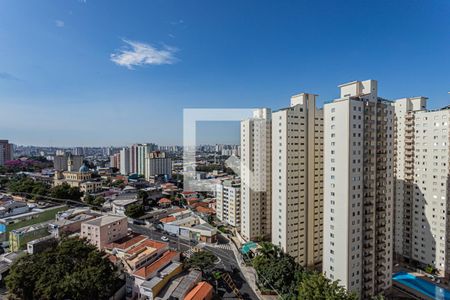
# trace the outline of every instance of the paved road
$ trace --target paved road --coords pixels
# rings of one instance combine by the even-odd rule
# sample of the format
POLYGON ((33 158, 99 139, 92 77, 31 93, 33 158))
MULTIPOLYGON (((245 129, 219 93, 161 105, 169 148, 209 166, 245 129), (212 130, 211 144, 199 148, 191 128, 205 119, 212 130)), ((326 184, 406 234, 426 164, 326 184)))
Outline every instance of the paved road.
MULTIPOLYGON (((244 299, 249 300, 258 299, 251 288, 245 280, 237 262, 231 247, 230 241, 222 236, 218 236, 219 242, 215 245, 206 244, 205 249, 214 253, 221 261, 216 266, 217 269, 225 271, 229 273, 244 299)), ((171 247, 183 252, 189 256, 192 252, 191 248, 198 242, 181 239, 167 235, 162 232, 158 231, 151 227, 132 224, 129 224, 129 228, 136 232, 150 237, 151 239, 160 240, 163 235, 169 238, 169 242, 171 247)), ((222 279, 219 283, 218 293, 221 299, 237 299, 230 289, 222 279)))
POLYGON ((186 252, 187 251, 197 244, 197 242, 192 241, 176 237, 170 236, 166 234, 161 231, 158 231, 151 227, 140 225, 132 224, 128 224, 128 227, 135 232, 149 237, 151 239, 161 241, 161 237, 164 236, 169 239, 169 246, 172 248, 182 252, 186 252))

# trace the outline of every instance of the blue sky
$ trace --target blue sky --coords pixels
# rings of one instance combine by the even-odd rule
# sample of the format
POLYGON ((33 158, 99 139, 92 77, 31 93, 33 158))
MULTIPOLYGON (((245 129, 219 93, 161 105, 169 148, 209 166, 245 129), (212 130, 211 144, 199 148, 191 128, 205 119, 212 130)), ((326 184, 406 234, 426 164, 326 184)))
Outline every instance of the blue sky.
MULTIPOLYGON (((275 109, 287 106, 291 95, 301 92, 319 93, 321 101, 329 101, 338 95, 338 84, 354 80, 378 79, 380 96, 391 99, 422 95, 429 97, 429 108, 436 108, 450 103, 450 11, 449 0, 421 1, 412 0, 340 1, 244 1, 240 0, 218 1, 204 0, 192 1, 178 0, 136 1, 90 0, 38 1, 4 0, 0 2, 0 138, 7 138, 18 144, 73 146, 78 145, 123 145, 135 142, 155 142, 161 144, 180 144, 182 140, 182 108, 229 108, 270 107, 275 109)), ((199 127, 199 143, 238 143, 237 124, 205 124, 199 127)))

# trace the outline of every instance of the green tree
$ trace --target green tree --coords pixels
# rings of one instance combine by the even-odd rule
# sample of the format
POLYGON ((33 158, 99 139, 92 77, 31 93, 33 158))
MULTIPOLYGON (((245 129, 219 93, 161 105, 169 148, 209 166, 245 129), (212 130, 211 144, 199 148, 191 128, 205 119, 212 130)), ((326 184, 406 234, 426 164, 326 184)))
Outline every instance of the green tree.
POLYGON ((262 242, 260 243, 259 244, 260 248, 258 250, 258 254, 262 255, 263 257, 271 259, 272 258, 278 257, 282 255, 282 252, 280 248, 276 246, 269 242, 262 242))
POLYGON ((0 188, 2 189, 8 185, 9 181, 10 180, 6 177, 0 177, 0 188))
POLYGON ((12 193, 26 193, 29 195, 24 195, 29 199, 37 199, 41 196, 45 196, 49 193, 50 186, 42 182, 36 181, 29 177, 21 176, 17 176, 10 181, 7 185, 8 191, 12 193))
POLYGON ((274 289, 279 293, 288 295, 295 294, 297 273, 302 271, 302 269, 291 256, 281 253, 281 256, 273 256, 257 255, 253 260, 253 265, 258 275, 258 282, 267 289, 274 289))
POLYGON ((125 186, 124 180, 120 179, 113 181, 112 184, 113 187, 119 187, 121 188, 125 186))
POLYGON ((132 218, 136 218, 140 217, 145 214, 143 206, 140 204, 132 204, 128 206, 125 211, 126 216, 132 218))
POLYGON ((106 202, 105 198, 101 196, 97 196, 97 198, 96 196, 93 202, 93 205, 97 207, 102 207, 105 202, 106 202))
POLYGON ((139 190, 137 194, 137 198, 142 201, 144 207, 149 206, 149 196, 147 192, 143 190, 139 190))
POLYGON ((435 273, 435 269, 433 265, 427 265, 424 270, 426 273, 433 274, 435 273))
POLYGON ((143 190, 139 190, 137 194, 137 198, 141 200, 144 200, 148 198, 148 194, 147 192, 143 190))
POLYGON ((84 202, 89 205, 91 205, 97 208, 101 208, 104 203, 106 200, 101 196, 99 196, 95 197, 89 194, 87 194, 84 198, 84 202))
POLYGON ((185 265, 187 268, 191 268, 199 270, 203 272, 207 271, 213 267, 215 262, 217 261, 217 257, 211 252, 207 251, 200 251, 193 253, 193 254, 188 260, 185 265))
POLYGON ((93 203, 95 199, 95 197, 89 194, 86 194, 84 197, 83 201, 87 204, 89 205, 93 205, 93 203))
POLYGON ((78 187, 72 187, 67 184, 68 183, 62 183, 64 184, 53 187, 50 191, 50 196, 54 198, 63 199, 67 199, 71 200, 80 201, 80 200, 83 195, 83 194, 78 187))
POLYGON ((68 239, 63 239, 59 244, 54 246, 39 254, 25 256, 17 260, 12 266, 9 274, 5 279, 8 290, 13 299, 21 299, 25 300, 32 299, 108 299, 114 292, 119 283, 118 278, 118 274, 114 266, 104 257, 104 253, 99 252, 95 247, 89 244, 84 240, 73 238, 68 239))
POLYGON ((319 300, 354 300, 358 299, 357 296, 348 292, 344 288, 339 285, 338 281, 332 281, 324 277, 322 274, 314 272, 303 278, 298 287, 298 299, 319 300))
POLYGON ((334 282, 325 278, 322 274, 303 269, 290 255, 286 254, 278 247, 268 242, 260 242, 257 254, 252 260, 252 264, 258 276, 258 285, 264 289, 274 290, 286 299, 331 300, 350 300, 357 299, 353 294, 349 294, 344 288, 340 287, 337 281, 334 282))

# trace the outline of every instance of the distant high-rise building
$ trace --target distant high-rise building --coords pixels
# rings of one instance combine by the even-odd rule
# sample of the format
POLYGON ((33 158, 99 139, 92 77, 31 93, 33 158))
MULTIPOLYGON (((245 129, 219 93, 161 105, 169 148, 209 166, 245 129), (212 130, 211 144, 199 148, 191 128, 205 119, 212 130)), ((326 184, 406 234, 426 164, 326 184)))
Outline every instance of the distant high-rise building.
POLYGON ((4 151, 3 147, 0 147, 0 166, 3 166, 4 164, 4 151))
POLYGON ((324 165, 324 199, 323 272, 330 279, 337 280, 347 289, 358 294, 361 299, 368 299, 390 288, 391 284, 393 257, 393 235, 394 175, 393 146, 394 107, 392 103, 377 96, 377 80, 368 80, 363 82, 357 81, 340 85, 340 98, 324 106, 325 144, 324 165))
POLYGON ((72 152, 73 155, 78 155, 83 156, 84 154, 84 148, 82 147, 74 147, 71 152, 72 152))
POLYGON ((116 153, 110 156, 110 166, 111 168, 115 168, 120 170, 120 155, 121 157, 120 153, 116 153))
POLYGON ((125 147, 121 150, 120 151, 120 173, 123 175, 128 175, 130 172, 130 149, 125 147))
POLYGON ((147 153, 145 163, 145 177, 148 181, 152 177, 157 176, 164 175, 171 179, 172 173, 172 162, 171 158, 167 157, 165 152, 154 151, 147 153))
POLYGON ((270 239, 271 235, 271 180, 271 154, 271 110, 266 108, 255 110, 253 118, 241 122, 241 164, 240 169, 241 175, 241 236, 246 240, 270 239))
POLYGON ((130 173, 135 174, 133 173, 138 173, 138 145, 136 144, 134 144, 130 146, 130 151, 129 155, 130 159, 130 173))
POLYGON ((395 207, 395 252, 406 261, 424 266, 431 265, 437 269, 443 277, 450 274, 450 247, 449 234, 450 222, 448 216, 448 212, 450 208, 449 198, 450 158, 450 106, 437 110, 430 111, 426 110, 426 98, 422 97, 398 99, 395 103, 395 147, 395 170, 396 184, 395 207))
POLYGON ((69 167, 71 167, 73 172, 73 170, 78 170, 83 164, 83 160, 84 160, 83 156, 77 155, 73 155, 69 152, 68 152, 61 155, 56 155, 53 162, 55 171, 69 171, 69 167), (71 165, 69 165, 69 160, 71 163, 71 165))
POLYGON ((57 151, 56 149, 55 155, 57 156, 61 156, 65 154, 65 150, 59 149, 57 151))
POLYGON ((0 148, 2 148, 2 159, 0 159, 0 164, 2 165, 6 162, 12 160, 13 160, 13 155, 14 151, 13 144, 10 144, 8 140, 0 140, 0 148))
POLYGON ((240 225, 240 220, 241 214, 240 207, 241 199, 240 195, 241 187, 239 181, 231 180, 225 180, 221 183, 216 185, 216 215, 219 220, 228 224, 239 229, 240 225))
POLYGON ((291 106, 272 113, 272 243, 281 247, 284 251, 292 256, 303 266, 316 267, 321 263, 322 257, 323 205, 323 110, 316 108, 316 95, 304 93, 291 97, 291 106))
POLYGON ((145 172, 146 157, 149 152, 156 151, 157 147, 157 145, 152 143, 147 143, 145 144, 138 144, 137 147, 137 173, 141 175, 146 175, 145 172))

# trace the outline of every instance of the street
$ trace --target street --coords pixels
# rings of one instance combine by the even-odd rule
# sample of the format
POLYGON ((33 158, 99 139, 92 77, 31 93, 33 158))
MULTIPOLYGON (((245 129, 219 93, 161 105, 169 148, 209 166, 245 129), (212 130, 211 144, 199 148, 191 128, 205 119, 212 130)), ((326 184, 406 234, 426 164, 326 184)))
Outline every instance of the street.
MULTIPOLYGON (((219 234, 218 238, 219 240, 217 244, 205 244, 204 249, 213 253, 220 259, 216 266, 217 269, 229 273, 239 291, 244 299, 254 300, 258 299, 254 292, 245 280, 231 247, 233 247, 229 240, 219 234)), ((184 253, 188 256, 192 253, 192 247, 199 243, 187 240, 176 237, 170 236, 162 232, 149 227, 133 224, 129 224, 129 228, 135 232, 147 236, 151 239, 162 241, 161 236, 166 236, 169 240, 170 247, 184 253)), ((218 293, 221 299, 235 299, 237 298, 222 279, 219 283, 218 293)))

